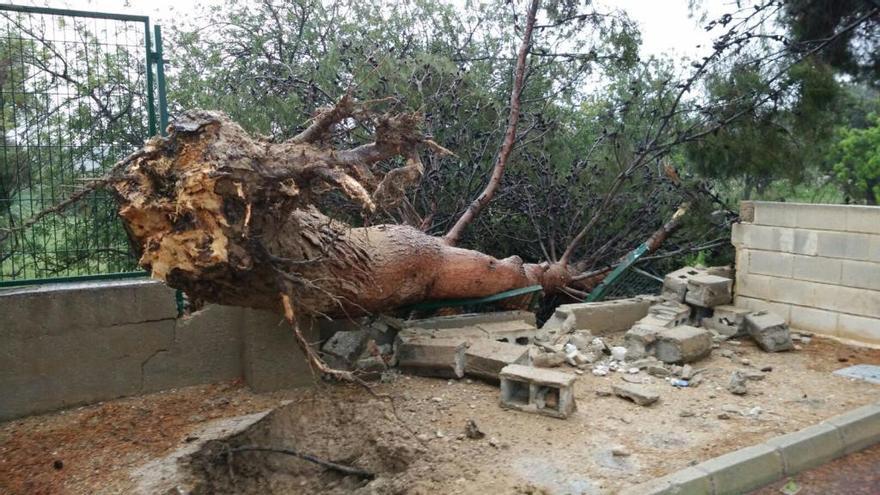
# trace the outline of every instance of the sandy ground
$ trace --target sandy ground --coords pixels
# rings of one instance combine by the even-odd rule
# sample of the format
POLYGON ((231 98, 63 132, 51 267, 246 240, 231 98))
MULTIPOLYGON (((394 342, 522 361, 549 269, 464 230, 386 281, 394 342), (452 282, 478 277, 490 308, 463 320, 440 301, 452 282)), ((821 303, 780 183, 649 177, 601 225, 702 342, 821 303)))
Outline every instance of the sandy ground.
POLYGON ((373 482, 329 472, 310 463, 275 454, 238 453, 233 463, 209 449, 195 466, 209 481, 201 487, 203 492, 266 493, 608 493, 766 439, 805 427, 859 406, 880 400, 880 386, 831 375, 832 370, 859 363, 880 364, 880 350, 852 347, 816 337, 800 351, 776 354, 763 353, 749 342, 727 343, 693 367, 706 369, 700 387, 679 389, 643 372, 629 377, 642 380, 662 396, 659 402, 647 408, 602 393, 624 378, 619 372, 603 377, 581 374, 576 382, 577 413, 565 420, 500 409, 497 387, 475 381, 404 377, 376 387, 376 392, 394 397, 394 406, 356 386, 319 384, 314 388, 272 395, 254 395, 237 383, 189 388, 116 401, 0 424, 0 493, 21 494, 56 493, 130 493, 136 486, 130 475, 136 468, 193 440, 190 433, 209 420, 266 410, 286 399, 292 401, 229 445, 257 444, 294 448, 323 458, 357 466, 378 474, 373 482), (755 371, 771 366, 762 381, 748 381, 748 395, 736 397, 724 388, 732 371, 740 369, 755 371), (486 437, 471 440, 463 435, 467 420, 473 419, 486 437), (720 355, 725 348, 735 353, 731 359, 720 355))

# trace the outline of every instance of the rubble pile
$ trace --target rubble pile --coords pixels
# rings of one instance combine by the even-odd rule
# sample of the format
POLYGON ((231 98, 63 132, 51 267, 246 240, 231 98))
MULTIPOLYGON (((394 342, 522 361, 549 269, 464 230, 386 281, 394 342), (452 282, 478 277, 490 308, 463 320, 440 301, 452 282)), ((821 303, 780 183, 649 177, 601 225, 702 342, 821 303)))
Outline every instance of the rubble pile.
MULTIPOLYGON (((796 349, 785 321, 775 314, 733 307, 733 273, 729 267, 685 267, 666 275, 661 296, 641 296, 619 300, 561 305, 541 328, 537 328, 534 313, 520 311, 459 315, 404 321, 385 317, 357 322, 358 329, 341 329, 325 339, 322 351, 326 361, 337 368, 351 370, 365 378, 378 379, 399 372, 422 376, 458 379, 466 376, 500 386, 500 404, 505 408, 564 418, 576 410, 573 388, 577 375, 590 374, 601 377, 617 374, 610 391, 596 391, 605 395, 612 394, 646 407, 658 402, 660 395, 648 385, 655 377, 677 388, 700 386, 706 369, 694 367, 718 348, 721 356, 735 359, 735 352, 720 348, 720 342, 740 343, 733 339, 752 338, 763 351, 776 352, 796 349), (609 345, 610 341, 619 342, 622 333, 622 345, 609 345)), ((726 390, 735 395, 748 394, 748 381, 763 379, 763 373, 741 370, 730 375, 726 390)))

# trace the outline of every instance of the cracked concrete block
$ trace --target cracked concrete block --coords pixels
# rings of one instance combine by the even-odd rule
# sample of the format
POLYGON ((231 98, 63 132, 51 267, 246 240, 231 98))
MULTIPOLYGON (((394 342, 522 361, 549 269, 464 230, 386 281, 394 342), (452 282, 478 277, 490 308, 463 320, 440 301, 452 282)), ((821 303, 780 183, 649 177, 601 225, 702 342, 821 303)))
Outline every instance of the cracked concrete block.
POLYGON ((492 323, 510 321, 523 321, 534 326, 536 322, 534 313, 528 311, 516 310, 514 311, 504 311, 484 313, 474 313, 457 315, 443 316, 421 319, 403 321, 404 328, 442 329, 443 328, 457 328, 475 326, 486 323, 492 323))
POLYGON ((473 341, 465 352, 465 374, 494 383, 498 383, 501 370, 509 364, 526 364, 528 360, 529 348, 525 346, 498 341, 481 339, 473 341))
POLYGON ((654 348, 654 356, 666 363, 689 363, 700 359, 711 353, 712 345, 711 333, 704 329, 685 325, 665 330, 659 333, 654 348))
POLYGON ((338 358, 344 363, 350 364, 359 358, 366 346, 368 338, 367 332, 360 330, 338 331, 326 341, 322 348, 323 353, 338 358))
POLYGON ((782 318, 775 314, 765 311, 759 311, 745 316, 745 322, 746 328, 749 334, 765 352, 777 352, 790 350, 794 349, 788 326, 782 318))
POLYGON ((461 338, 435 338, 424 336, 407 336, 400 333, 398 337, 396 348, 397 367, 404 372, 422 376, 452 378, 460 378, 464 376, 466 358, 465 351, 469 345, 469 341, 461 338))
POLYGON ((541 329, 551 334, 560 333, 567 319, 573 316, 574 322, 573 329, 591 331, 595 336, 613 332, 624 331, 631 327, 634 323, 648 314, 648 307, 660 300, 655 296, 637 296, 632 298, 598 302, 569 304, 559 306, 552 317, 547 321, 541 329))
POLYGON ((705 274, 693 276, 688 281, 687 290, 685 301, 689 304, 706 308, 710 308, 716 306, 730 303, 732 299, 732 289, 733 281, 728 278, 705 274))
POLYGON ((641 406, 648 406, 658 401, 660 396, 650 388, 640 385, 628 383, 619 383, 612 385, 612 392, 619 397, 629 400, 641 406))
POLYGON ((751 312, 751 310, 730 305, 715 306, 712 316, 703 318, 701 324, 705 328, 710 329, 726 337, 738 337, 746 334, 745 327, 745 316, 751 312))
POLYGON ((242 377, 243 373, 241 361, 241 325, 243 310, 236 307, 213 305, 208 305, 204 309, 182 318, 175 320, 174 338, 169 347, 149 360, 143 367, 143 392, 150 392, 185 386, 232 380, 242 377))
MULTIPOLYGON (((661 326, 672 327, 686 324, 690 318, 691 308, 686 304, 668 300, 653 305, 648 308, 648 316, 658 320, 666 321, 667 323, 661 326)), ((646 321, 645 323, 652 324, 646 321)))
POLYGON ((705 269, 687 266, 669 273, 664 278, 664 282, 661 297, 670 301, 684 302, 686 296, 688 280, 693 276, 706 273, 705 269))
POLYGON ((576 409, 573 387, 576 376, 561 372, 515 364, 504 367, 499 375, 501 382, 501 407, 545 415, 558 418, 568 418, 576 409))
POLYGON ((627 349, 626 359, 631 360, 638 359, 653 355, 654 351, 654 345, 660 333, 666 327, 655 325, 638 323, 624 334, 624 345, 627 349))

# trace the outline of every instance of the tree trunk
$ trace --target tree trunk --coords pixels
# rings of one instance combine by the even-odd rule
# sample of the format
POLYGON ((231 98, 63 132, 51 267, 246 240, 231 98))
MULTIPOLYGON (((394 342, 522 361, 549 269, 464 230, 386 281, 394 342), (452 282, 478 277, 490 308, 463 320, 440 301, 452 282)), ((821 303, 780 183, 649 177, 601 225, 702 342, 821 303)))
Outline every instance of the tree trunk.
MULTIPOLYGON (((316 196, 336 188, 369 211, 390 205, 401 198, 403 188, 419 179, 421 167, 416 150, 419 146, 440 147, 416 134, 415 115, 383 116, 377 121, 377 142, 342 152, 320 143, 329 128, 324 120, 341 118, 330 110, 319 116, 309 130, 286 143, 273 143, 253 138, 222 114, 196 111, 186 115, 171 127, 170 137, 153 139, 108 181, 115 192, 124 225, 145 269, 196 300, 283 312, 281 295, 287 295, 300 310, 333 316, 354 315, 381 311, 424 300, 478 297, 539 283, 549 288, 568 279, 565 271, 546 264, 525 264, 517 257, 498 259, 476 251, 457 248, 408 226, 388 225, 354 228, 319 211, 315 205, 316 196), (405 156, 408 164, 390 172, 377 184, 368 166, 394 156, 405 156)), ((355 105, 344 98, 336 108, 355 105)))

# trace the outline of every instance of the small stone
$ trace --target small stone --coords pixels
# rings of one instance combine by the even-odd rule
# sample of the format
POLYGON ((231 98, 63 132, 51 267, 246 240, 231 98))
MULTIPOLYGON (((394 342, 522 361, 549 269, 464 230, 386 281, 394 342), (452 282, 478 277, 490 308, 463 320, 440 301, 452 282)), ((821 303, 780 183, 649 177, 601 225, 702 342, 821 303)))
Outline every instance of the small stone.
POLYGON ((751 417, 756 417, 760 415, 763 411, 761 407, 757 406, 756 406, 748 410, 744 415, 751 417))
POLYGON ((489 439, 488 443, 493 447, 498 448, 499 446, 499 441, 497 438, 493 437, 489 439))
POLYGON ((640 385, 628 384, 616 384, 612 386, 613 392, 619 397, 630 400, 641 406, 648 406, 660 399, 658 394, 640 385))
POLYGON ((638 374, 640 371, 640 369, 636 367, 632 367, 627 370, 628 373, 633 374, 638 374))
POLYGON ((760 372, 746 370, 742 370, 741 372, 746 380, 756 381, 760 381, 766 379, 766 375, 760 372))
POLYGON ((609 371, 609 367, 604 365, 596 365, 592 370, 592 374, 598 376, 604 376, 608 375, 609 371))
POLYGON ((628 450, 621 446, 614 446, 611 451, 613 456, 620 457, 627 457, 631 455, 631 454, 628 450))
POLYGON ((681 370, 680 377, 684 380, 690 380, 694 375, 694 370, 692 366, 690 365, 684 365, 681 370))
POLYGON ((803 347, 801 345, 797 344, 793 346, 793 348, 794 350, 799 351, 803 349, 803 347))
POLYGON ((724 412, 734 414, 740 414, 740 411, 738 407, 730 404, 726 404, 721 406, 721 410, 724 412))
POLYGON ((574 373, 578 375, 583 375, 584 373, 585 372, 579 369, 576 369, 575 371, 574 369, 574 373))
POLYGON ((468 419, 466 423, 465 430, 465 434, 467 438, 474 439, 481 439, 485 437, 485 433, 480 430, 476 423, 473 419, 468 419))
POLYGON ((679 412, 679 416, 684 418, 687 417, 691 417, 695 416, 695 413, 693 411, 687 410, 683 410, 679 412))
POLYGON ((438 438, 444 438, 445 436, 443 432, 439 430, 438 429, 435 433, 435 436, 438 438))
POLYGON ((670 375, 670 371, 666 368, 660 365, 651 365, 645 368, 648 374, 661 378, 666 377, 670 375))
POLYGON ((767 365, 769 366, 763 366, 760 370, 760 371, 765 372, 772 372, 773 368, 774 367, 767 365))
POLYGON ((612 393, 610 391, 606 390, 596 390, 595 393, 597 396, 602 397, 608 397, 612 395, 612 393))
POLYGON ((722 412, 717 415, 717 418, 722 420, 726 420, 730 419, 730 415, 728 413, 722 412))
POLYGON ((742 365, 749 366, 751 363, 752 362, 748 359, 744 358, 740 360, 740 362, 742 365))
POLYGON ((719 354, 723 357, 731 359, 734 357, 734 353, 732 350, 728 349, 722 349, 719 354))
POLYGON ((745 395, 747 392, 745 377, 742 373, 738 371, 734 371, 731 375, 727 386, 727 390, 731 393, 735 395, 745 395))
POLYGON ((429 440, 430 438, 428 434, 423 433, 417 435, 417 439, 423 442, 425 442, 429 440))
POLYGON ((443 399, 440 397, 433 397, 432 396, 431 401, 438 403, 442 402, 443 399))

